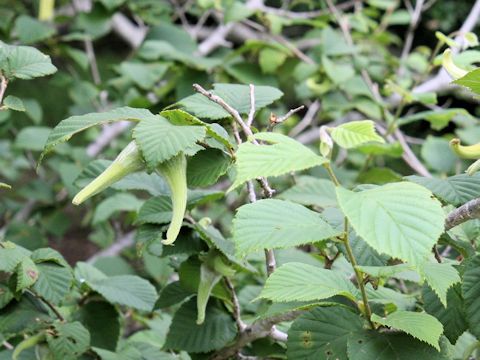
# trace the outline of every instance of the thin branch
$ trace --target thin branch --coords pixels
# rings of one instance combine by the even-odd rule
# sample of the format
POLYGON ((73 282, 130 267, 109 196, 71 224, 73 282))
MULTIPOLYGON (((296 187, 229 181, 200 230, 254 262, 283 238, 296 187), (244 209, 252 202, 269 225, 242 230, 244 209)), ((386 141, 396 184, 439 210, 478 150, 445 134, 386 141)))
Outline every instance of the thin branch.
POLYGON ((14 346, 8 342, 7 341, 3 341, 2 344, 7 350, 13 350, 14 348, 14 346))
POLYGON ((257 320, 249 326, 247 326, 244 332, 240 334, 232 345, 218 351, 211 359, 214 360, 226 360, 236 355, 243 347, 256 340, 262 338, 272 335, 272 330, 274 325, 285 321, 292 321, 304 311, 292 311, 283 314, 277 315, 267 318, 257 320))
POLYGON ((243 332, 247 326, 242 320, 241 317, 240 306, 239 301, 237 296, 232 282, 226 276, 225 278, 225 283, 231 294, 233 307, 233 315, 236 322, 239 333, 243 332))
POLYGON ((255 88, 253 84, 251 84, 249 85, 250 91, 250 109, 247 120, 247 126, 251 127, 252 123, 253 123, 255 111, 256 111, 255 106, 255 88))
POLYGON ((98 258, 112 256, 120 254, 123 250, 133 245, 134 243, 134 232, 132 231, 122 236, 115 241, 112 245, 107 248, 103 250, 98 252, 89 258, 86 262, 91 264, 95 262, 98 258))
POLYGON ((2 105, 3 99, 6 89, 8 85, 8 79, 2 75, 0 75, 0 106, 2 105))
POLYGON ((320 104, 319 100, 315 100, 309 107, 306 113, 301 121, 290 131, 288 135, 291 137, 294 137, 301 133, 301 132, 311 124, 316 115, 320 109, 320 104))
POLYGON ((207 55, 216 49, 221 46, 227 47, 231 47, 231 43, 225 40, 235 24, 232 22, 227 24, 220 24, 217 29, 212 32, 212 34, 199 44, 197 52, 198 54, 203 56, 207 55))
POLYGON ((397 128, 394 132, 395 137, 399 142, 403 149, 403 153, 402 157, 407 164, 414 170, 419 174, 426 177, 432 177, 431 173, 430 173, 420 161, 411 149, 404 137, 403 133, 397 128))
POLYGON ((447 216, 445 224, 445 230, 447 231, 458 225, 459 225, 469 220, 476 219, 480 219, 480 198, 478 198, 470 201, 449 213, 447 216))
POLYGON ((298 107, 290 110, 284 115, 280 117, 272 116, 270 118, 269 131, 271 131, 275 125, 282 123, 296 113, 304 109, 305 107, 306 106, 302 105, 298 107))
POLYGON ((103 127, 102 131, 95 141, 88 145, 86 150, 87 154, 91 157, 95 157, 108 145, 117 137, 127 129, 132 123, 128 121, 122 121, 113 124, 107 125, 103 127))
POLYGON ((406 35, 405 40, 400 59, 400 66, 398 71, 398 75, 401 76, 404 74, 405 70, 406 61, 409 54, 411 50, 416 29, 420 20, 423 9, 424 4, 424 0, 417 0, 413 11, 411 15, 411 18, 408 30, 406 35))
POLYGON ((66 320, 65 319, 55 306, 42 296, 33 290, 28 290, 28 291, 50 308, 50 309, 60 321, 64 322, 66 320))

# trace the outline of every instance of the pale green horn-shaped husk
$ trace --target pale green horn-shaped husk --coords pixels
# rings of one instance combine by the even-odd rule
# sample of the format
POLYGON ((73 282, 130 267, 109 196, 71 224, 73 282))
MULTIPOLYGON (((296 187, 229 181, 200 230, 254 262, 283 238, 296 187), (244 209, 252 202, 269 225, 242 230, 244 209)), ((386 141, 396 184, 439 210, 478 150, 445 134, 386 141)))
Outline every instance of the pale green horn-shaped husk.
POLYGON ((167 235, 166 239, 162 240, 162 244, 171 245, 176 240, 181 228, 186 209, 187 201, 187 194, 188 190, 187 185, 187 173, 186 175, 187 163, 184 153, 180 153, 172 158, 160 164, 157 168, 158 172, 165 178, 171 190, 172 210, 172 219, 169 227, 167 231, 167 235))
POLYGON ((78 205, 82 203, 94 195, 106 189, 126 176, 130 174, 144 169, 144 162, 139 150, 134 141, 132 141, 127 145, 107 169, 106 169, 75 196, 72 202, 73 204, 78 205))
POLYGON ((459 67, 454 63, 451 51, 452 50, 448 49, 443 53, 443 56, 442 65, 453 79, 456 80, 463 77, 464 76, 469 72, 459 67))

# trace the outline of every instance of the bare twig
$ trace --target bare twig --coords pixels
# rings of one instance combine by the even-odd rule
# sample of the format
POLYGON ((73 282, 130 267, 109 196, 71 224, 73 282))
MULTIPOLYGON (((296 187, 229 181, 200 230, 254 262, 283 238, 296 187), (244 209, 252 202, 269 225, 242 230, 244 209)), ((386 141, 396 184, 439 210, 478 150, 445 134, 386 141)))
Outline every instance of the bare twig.
POLYGON ((2 105, 3 99, 6 89, 8 85, 8 79, 2 75, 0 75, 0 106, 2 105))
POLYGON ((239 301, 232 283, 226 276, 225 279, 225 283, 231 294, 233 307, 233 315, 237 325, 239 333, 243 332, 247 326, 242 320, 241 317, 240 306, 239 301))
POLYGON ((95 141, 88 145, 86 150, 87 154, 91 157, 95 157, 112 141, 127 129, 132 123, 128 121, 115 122, 117 123, 107 125, 103 127, 102 131, 95 141))
POLYGON ((123 250, 133 245, 134 243, 134 232, 132 231, 122 236, 115 241, 112 245, 107 248, 103 250, 98 252, 88 259, 87 263, 93 264, 98 258, 112 256, 120 254, 123 250))
POLYGON ((276 122, 277 124, 281 123, 285 121, 296 113, 304 109, 305 107, 306 106, 302 105, 298 107, 290 110, 284 115, 278 118, 277 118, 276 122))
POLYGON ((430 173, 420 161, 411 149, 404 137, 403 133, 397 128, 394 132, 395 137, 399 142, 403 149, 403 154, 402 156, 405 162, 414 170, 419 174, 426 177, 432 177, 431 173, 430 173))
POLYGON ((476 219, 480 218, 480 198, 478 198, 470 201, 449 213, 446 219, 445 226, 445 230, 449 230, 456 226, 461 224, 469 220, 476 219))
POLYGON ((3 341, 2 344, 7 350, 13 350, 14 348, 14 346, 8 342, 7 341, 3 341))
POLYGON ((251 127, 251 126, 253 122, 256 109, 255 108, 255 88, 253 84, 251 84, 249 85, 250 89, 250 109, 247 120, 247 126, 251 127))
POLYGON ((269 336, 272 334, 272 329, 274 325, 284 321, 292 321, 302 313, 302 311, 293 311, 278 315, 267 318, 257 320, 247 327, 244 332, 240 334, 232 345, 218 351, 212 358, 212 360, 221 360, 228 359, 233 356, 245 346, 255 340, 269 336))
POLYGON ((231 43, 226 40, 226 38, 234 26, 233 22, 226 24, 220 24, 214 32, 202 42, 199 44, 198 48, 197 53, 204 56, 210 53, 216 49, 221 46, 227 47, 231 47, 231 43))
POLYGON ((320 102, 316 99, 309 107, 306 113, 301 121, 289 132, 289 136, 294 137, 301 133, 301 132, 311 124, 316 114, 317 114, 320 109, 320 102))
POLYGON ((407 58, 410 53, 412 47, 415 31, 417 27, 420 20, 421 16, 423 10, 424 0, 417 0, 413 11, 411 14, 411 18, 408 30, 406 35, 405 40, 400 59, 400 66, 398 71, 398 75, 401 76, 404 74, 406 62, 407 58))

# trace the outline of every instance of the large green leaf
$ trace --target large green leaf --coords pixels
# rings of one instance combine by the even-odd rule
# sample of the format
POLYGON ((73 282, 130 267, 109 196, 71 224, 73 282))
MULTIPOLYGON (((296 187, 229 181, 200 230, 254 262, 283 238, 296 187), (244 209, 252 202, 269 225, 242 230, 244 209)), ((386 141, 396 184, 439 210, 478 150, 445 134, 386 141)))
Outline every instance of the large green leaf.
POLYGON ((169 349, 182 350, 193 353, 207 352, 225 347, 230 342, 235 338, 237 331, 236 325, 230 315, 217 305, 210 303, 206 310, 205 321, 200 325, 196 324, 197 311, 196 308, 196 300, 192 299, 181 306, 179 310, 174 315, 166 341, 165 348, 169 349))
POLYGON ((303 205, 314 205, 323 208, 336 206, 337 202, 335 194, 335 189, 334 185, 330 180, 317 178, 309 176, 301 176, 296 179, 296 184, 287 190, 278 195, 279 198, 299 203, 303 205))
POLYGON ((297 301, 305 301, 326 299, 336 295, 341 295, 355 301, 358 295, 358 291, 348 278, 341 273, 301 263, 291 262, 280 267, 268 278, 259 298, 265 298, 276 302, 297 301))
MULTIPOLYGON (((353 334, 362 330, 363 324, 360 316, 347 308, 341 307, 318 307, 298 317, 288 331, 287 352, 287 357, 291 359, 314 360, 348 360, 347 353, 347 339, 353 334)), ((356 358, 349 358, 352 360, 356 358)))
MULTIPOLYGON (((212 93, 222 98, 228 104, 235 109, 241 114, 247 114, 250 109, 250 90, 248 85, 230 84, 214 84, 212 93)), ((204 96, 200 94, 195 94, 179 101, 178 105, 182 106, 185 110, 199 117, 214 120, 232 116, 221 107, 204 96)), ((268 86, 255 86, 255 108, 258 110, 272 103, 283 95, 281 91, 275 88, 268 86)))
POLYGON ((83 305, 75 315, 76 319, 84 325, 91 334, 91 346, 99 347, 115 351, 120 335, 121 326, 119 313, 114 306, 104 301, 89 300, 85 305, 83 305))
POLYGON ((52 354, 54 360, 76 360, 89 348, 90 342, 90 335, 87 329, 79 322, 72 322, 70 323, 55 323, 47 334, 46 339, 52 354))
POLYGON ((161 116, 155 116, 142 121, 133 129, 133 136, 142 153, 149 168, 153 169, 159 164, 171 158, 179 153, 196 144, 196 142, 204 138, 206 133, 205 127, 201 126, 178 126, 171 123, 165 118, 161 116))
POLYGON ((466 87, 476 94, 480 94, 480 68, 479 70, 478 68, 474 70, 469 72, 464 76, 459 79, 456 80, 452 83, 466 87))
POLYGON ((478 255, 473 258, 468 260, 465 271, 463 276, 462 293, 464 299, 467 322, 468 322, 470 331, 474 336, 480 337, 480 255, 478 255))
POLYGON ((53 74, 58 69, 53 65, 52 65, 50 57, 44 54, 35 48, 27 46, 12 46, 0 42, 0 71, 8 78, 31 79, 37 77, 53 74))
POLYGON ((242 255, 264 249, 283 248, 290 247, 323 240, 339 235, 341 232, 334 229, 326 222, 321 218, 320 214, 310 210, 301 205, 282 200, 272 199, 264 199, 251 204, 244 205, 240 207, 233 222, 233 231, 237 254, 242 255))
POLYGON ((155 116, 149 111, 145 109, 138 109, 127 107, 120 108, 100 113, 92 113, 81 115, 72 116, 62 121, 53 129, 48 138, 43 153, 41 154, 41 158, 59 144, 67 141, 74 135, 93 126, 97 125, 126 120, 134 121, 136 122, 142 120, 155 118, 155 116))
POLYGON ((379 324, 403 331, 408 334, 435 347, 440 352, 439 340, 443 332, 443 325, 434 317, 426 313, 422 313, 399 310, 390 314, 386 317, 381 317, 375 314, 372 315, 371 320, 379 324))
POLYGON ((365 331, 355 333, 350 336, 348 340, 348 352, 349 360, 411 360, 415 359, 422 360, 452 360, 450 352, 451 345, 446 340, 441 342, 441 354, 430 346, 403 333, 380 333, 376 331, 365 331))
POLYGON ((405 183, 394 183, 359 192, 353 192, 340 187, 337 188, 337 195, 340 206, 358 235, 362 237, 368 244, 378 251, 409 262, 414 265, 423 263, 429 255, 433 246, 444 231, 444 220, 445 216, 440 203, 434 199, 429 191, 419 185, 403 182, 405 183))
POLYGON ((0 271, 7 272, 12 272, 15 268, 22 260, 30 255, 30 251, 9 241, 1 243, 0 252, 0 271))
POLYGON ((33 287, 34 291, 53 304, 59 304, 68 292, 72 284, 73 278, 72 270, 68 267, 61 266, 52 262, 43 262, 36 265, 39 271, 39 276, 33 287))
POLYGON ((78 262, 75 273, 76 278, 81 282, 85 282, 91 289, 97 292, 101 295, 108 301, 114 304, 118 304, 128 306, 139 310, 148 311, 152 310, 157 299, 157 293, 155 288, 146 280, 138 276, 126 275, 113 276, 109 277, 99 270, 89 264, 78 262))
POLYGON ((384 143, 384 139, 377 134, 374 127, 374 122, 370 120, 364 120, 362 121, 353 121, 345 123, 334 128, 331 133, 332 139, 340 146, 347 149, 356 147, 369 142, 377 142, 384 143))
POLYGON ((167 71, 169 66, 168 64, 160 63, 149 63, 131 62, 127 61, 120 64, 119 69, 120 73, 126 76, 137 85, 141 88, 145 90, 150 90, 159 81, 160 81, 167 71))
POLYGON ((93 225, 96 225, 109 219, 114 213, 122 211, 128 211, 135 212, 140 209, 144 202, 143 200, 139 200, 137 197, 132 194, 128 193, 118 193, 105 199, 97 205, 94 212, 92 222, 93 225))
POLYGON ((435 263, 425 263, 421 268, 421 272, 428 284, 434 291, 437 295, 444 306, 447 307, 447 293, 449 288, 455 284, 461 281, 460 277, 457 271, 451 264, 443 263, 435 263))
POLYGON ((231 164, 231 159, 221 151, 216 149, 207 149, 200 152, 188 161, 187 170, 187 180, 189 187, 206 187, 215 184, 220 176, 224 175, 231 164))
POLYGON ((258 145, 248 142, 241 144, 238 149, 236 155, 236 168, 237 172, 235 181, 230 188, 229 191, 235 188, 245 182, 260 177, 278 176, 295 171, 304 170, 316 166, 324 164, 327 160, 312 151, 297 141, 287 136, 276 133, 258 133, 253 136, 258 140, 262 140, 267 143, 258 145))
POLYGON ((480 193, 480 173, 476 173, 473 177, 466 174, 462 174, 440 179, 441 178, 423 177, 414 175, 405 177, 406 179, 423 186, 429 189, 437 197, 446 202, 455 206, 461 205, 468 201, 478 197, 480 193))
POLYGON ((453 343, 468 329, 468 326, 464 303, 461 293, 461 287, 459 283, 449 289, 447 295, 447 307, 445 307, 439 299, 436 293, 427 286, 424 286, 422 293, 425 311, 434 316, 443 324, 445 336, 453 343))

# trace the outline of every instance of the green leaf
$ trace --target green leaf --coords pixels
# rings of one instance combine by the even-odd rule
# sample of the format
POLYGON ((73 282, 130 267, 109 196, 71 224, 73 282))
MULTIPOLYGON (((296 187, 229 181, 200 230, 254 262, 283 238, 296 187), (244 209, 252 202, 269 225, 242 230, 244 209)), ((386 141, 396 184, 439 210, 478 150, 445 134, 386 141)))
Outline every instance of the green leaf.
POLYGON ((322 63, 324 70, 329 78, 336 84, 340 84, 345 82, 350 79, 355 75, 355 71, 351 63, 341 63, 330 60, 327 56, 322 56, 322 63))
POLYGON ((476 69, 474 70, 469 72, 464 76, 461 78, 454 81, 452 82, 455 84, 466 87, 471 90, 474 94, 480 95, 480 69, 476 69))
POLYGON ((124 305, 140 310, 147 311, 151 311, 157 299, 157 293, 155 288, 146 280, 137 276, 129 275, 122 275, 109 277, 94 267, 85 263, 78 262, 75 272, 75 276, 81 283, 85 282, 91 289, 97 292, 105 298, 109 303, 124 305))
POLYGON ((155 116, 142 121, 133 129, 133 136, 142 153, 149 168, 154 169, 158 164, 170 159, 179 153, 196 144, 196 142, 204 138, 206 131, 203 126, 177 126, 172 124, 165 118, 161 116, 155 116))
POLYGON ((385 143, 384 139, 375 132, 374 122, 370 120, 365 120, 361 121, 353 121, 345 123, 334 128, 331 133, 332 139, 341 147, 347 149, 354 148, 369 142, 374 142, 385 143))
POLYGON ((443 325, 434 317, 426 313, 421 313, 399 310, 390 314, 386 317, 381 317, 375 314, 372 315, 371 320, 379 324, 403 331, 408 334, 431 345, 439 351, 440 351, 439 341, 443 331, 443 325))
MULTIPOLYGON (((389 279, 387 278, 393 277, 399 279, 406 279, 401 275, 406 273, 407 277, 407 281, 411 279, 410 272, 416 268, 412 265, 406 264, 396 264, 398 265, 386 266, 358 266, 356 267, 364 273, 374 277, 380 278, 384 278, 389 279)), ((419 281, 418 274, 417 276, 419 281)))
POLYGON ((259 297, 271 300, 276 302, 295 301, 305 301, 326 299, 336 295, 342 295, 354 301, 358 295, 358 291, 352 283, 341 273, 301 263, 291 262, 278 268, 267 280, 264 288, 259 297))
POLYGON ((80 321, 84 325, 91 335, 91 346, 98 347, 105 349, 115 351, 120 335, 121 327, 119 314, 115 307, 108 303, 103 301, 96 301, 92 299, 82 306, 75 316, 76 320, 80 321))
POLYGON ((237 254, 242 255, 264 249, 285 248, 324 240, 341 234, 341 232, 333 229, 328 223, 323 220, 320 214, 310 210, 301 205, 282 200, 272 199, 264 199, 251 204, 246 204, 239 208, 233 222, 233 231, 237 254))
POLYGON ((237 172, 235 180, 228 192, 245 182, 259 177, 280 176, 291 172, 303 170, 324 164, 327 160, 321 156, 317 155, 299 142, 287 136, 276 133, 258 133, 253 136, 257 140, 263 140, 269 144, 258 145, 248 142, 241 144, 238 149, 236 155, 236 168, 237 172))
POLYGON ((73 276, 71 269, 51 262, 43 262, 36 265, 39 271, 38 280, 34 283, 33 289, 34 291, 53 304, 59 304, 68 292, 72 284, 73 276))
POLYGON ((195 294, 187 290, 181 285, 179 281, 175 281, 165 286, 160 293, 160 295, 155 307, 161 309, 165 308, 181 303, 190 298, 195 294))
POLYGON ((153 224, 165 224, 170 222, 172 217, 172 204, 171 200, 169 196, 159 196, 148 199, 139 210, 137 221, 140 224, 144 224, 148 223, 153 224))
POLYGON ((41 248, 34 251, 33 251, 31 255, 31 259, 36 263, 48 262, 52 262, 64 267, 69 267, 68 263, 66 261, 62 255, 57 251, 51 248, 41 248))
POLYGON ((21 15, 16 19, 13 31, 15 32, 21 43, 26 44, 30 44, 47 39, 53 37, 55 33, 55 29, 50 25, 44 22, 39 21, 29 16, 25 15, 21 15))
POLYGON ((437 294, 428 286, 424 286, 422 294, 425 311, 435 317, 443 324, 445 335, 453 345, 457 340, 468 328, 467 318, 463 299, 461 293, 461 285, 457 284, 449 289, 447 293, 447 307, 445 307, 439 299, 437 294))
POLYGON ((17 273, 17 282, 16 291, 20 291, 33 285, 37 280, 39 276, 39 270, 35 263, 28 257, 24 257, 17 266, 16 275, 17 273))
POLYGON ((9 272, 13 272, 19 263, 25 258, 29 257, 31 253, 26 249, 11 242, 7 241, 8 242, 1 242, 0 253, 0 271, 9 272))
MULTIPOLYGON (((235 109, 241 114, 247 114, 250 109, 250 90, 248 85, 230 84, 218 84, 213 84, 212 93, 222 98, 228 104, 235 109)), ((232 116, 221 107, 204 96, 200 94, 196 94, 180 100, 177 104, 181 106, 187 111, 201 118, 216 120, 232 116)), ((255 107, 257 111, 279 99, 283 94, 280 90, 269 86, 255 86, 255 107)))
POLYGON ((107 198, 97 205, 94 212, 92 223, 94 225, 98 224, 107 220, 116 212, 121 211, 131 211, 135 212, 139 210, 143 204, 143 200, 139 200, 133 195, 129 193, 118 193, 114 195, 107 198))
POLYGON ((0 309, 2 309, 7 305, 9 304, 12 299, 13 301, 14 295, 14 293, 7 285, 3 284, 0 283, 0 309))
POLYGON ((406 360, 419 359, 452 360, 450 352, 451 345, 446 341, 441 341, 441 353, 424 343, 413 338, 406 334, 400 333, 380 333, 377 331, 366 331, 354 333, 348 338, 348 355, 350 360, 406 360))
POLYGON ((8 109, 18 111, 22 111, 20 112, 26 111, 25 106, 23 103, 23 101, 19 98, 15 96, 9 95, 3 101, 3 105, 8 109))
POLYGON ((218 145, 210 140, 214 140, 223 145, 225 149, 231 151, 236 147, 231 141, 230 137, 226 130, 220 125, 216 123, 212 123, 210 124, 202 121, 196 117, 180 109, 176 109, 172 110, 165 110, 160 113, 160 115, 168 119, 172 124, 177 125, 200 125, 205 127, 207 135, 213 139, 206 138, 205 141, 209 146, 218 148, 218 145))
POLYGON ((444 230, 444 222, 445 216, 440 203, 432 197, 430 192, 421 186, 411 183, 402 182, 389 184, 359 192, 353 192, 340 187, 336 188, 339 205, 358 235, 362 237, 368 244, 378 251, 409 262, 413 265, 423 263, 430 254, 432 248, 444 230))
POLYGON ((127 120, 137 122, 141 120, 156 118, 151 112, 145 109, 138 109, 127 107, 123 107, 101 113, 92 113, 81 115, 72 116, 60 122, 52 131, 49 136, 40 160, 57 145, 67 141, 74 135, 93 126, 114 122, 127 120))
POLYGON ((107 300, 112 303, 128 306, 140 310, 147 311, 151 311, 157 299, 157 293, 154 287, 146 280, 137 276, 129 275, 120 275, 118 276, 114 276, 88 283, 91 288, 103 296, 107 300))
POLYGON ((437 295, 444 306, 447 307, 447 293, 449 288, 455 284, 461 281, 460 277, 457 271, 451 264, 445 263, 435 263, 425 263, 421 268, 421 272, 428 284, 434 291, 437 295))
POLYGON ((463 273, 462 293, 465 304, 466 318, 469 325, 469 329, 472 334, 478 337, 480 336, 480 255, 476 255, 467 262, 464 274, 463 273))
POLYGON ((347 341, 350 336, 355 333, 361 331, 363 323, 359 316, 347 308, 335 306, 336 307, 318 307, 302 315, 296 319, 288 331, 287 350, 287 357, 291 359, 314 360, 348 360, 347 353, 347 341))
POLYGON ((235 323, 229 314, 213 302, 207 307, 205 320, 202 325, 196 325, 196 300, 193 299, 182 305, 178 311, 174 315, 166 341, 165 348, 169 349, 182 350, 192 353, 201 353, 223 348, 235 338, 237 331, 235 323))
POLYGON ((45 334, 47 334, 46 339, 54 359, 57 360, 76 360, 89 348, 90 342, 90 335, 88 331, 81 323, 76 321, 77 322, 65 323, 55 323, 52 329, 45 334))
POLYGON ((0 71, 9 79, 13 78, 26 79, 30 79, 52 74, 56 72, 57 68, 52 65, 50 57, 42 53, 38 50, 32 47, 26 46, 11 46, 0 42, 0 71))
POLYGON ((151 90, 158 81, 160 81, 167 71, 169 66, 168 64, 160 63, 148 63, 128 62, 122 62, 119 68, 120 72, 131 80, 137 85, 141 88, 145 90, 151 90))
POLYGON ((43 327, 45 322, 51 321, 51 318, 43 303, 42 303, 32 295, 26 292, 20 299, 19 301, 11 301, 9 305, 0 310, 0 334, 6 337, 16 334, 29 329, 34 330, 39 327, 43 327))
POLYGON ((225 174, 231 164, 231 159, 221 151, 216 149, 207 149, 200 152, 190 159, 189 159, 187 167, 187 182, 190 187, 206 187, 214 184, 217 182, 218 178, 225 174))
POLYGON ((276 71, 285 61, 287 59, 288 53, 277 49, 272 47, 266 47, 260 51, 259 56, 259 64, 261 69, 263 73, 268 74, 272 74, 276 72, 276 71))
POLYGON ((331 181, 324 179, 320 179, 309 176, 301 176, 296 179, 296 184, 287 190, 278 195, 279 198, 310 206, 312 205, 324 208, 337 206, 337 202, 335 194, 335 186, 331 181))
POLYGON ((14 146, 19 149, 37 151, 41 151, 44 147, 50 133, 52 129, 48 127, 40 126, 28 126, 21 129, 17 135, 14 144, 14 146))
POLYGON ((437 197, 446 202, 455 206, 461 205, 477 197, 480 192, 480 173, 477 173, 472 176, 466 174, 462 174, 444 178, 423 177, 414 175, 405 177, 405 179, 423 186, 429 189, 437 197))

